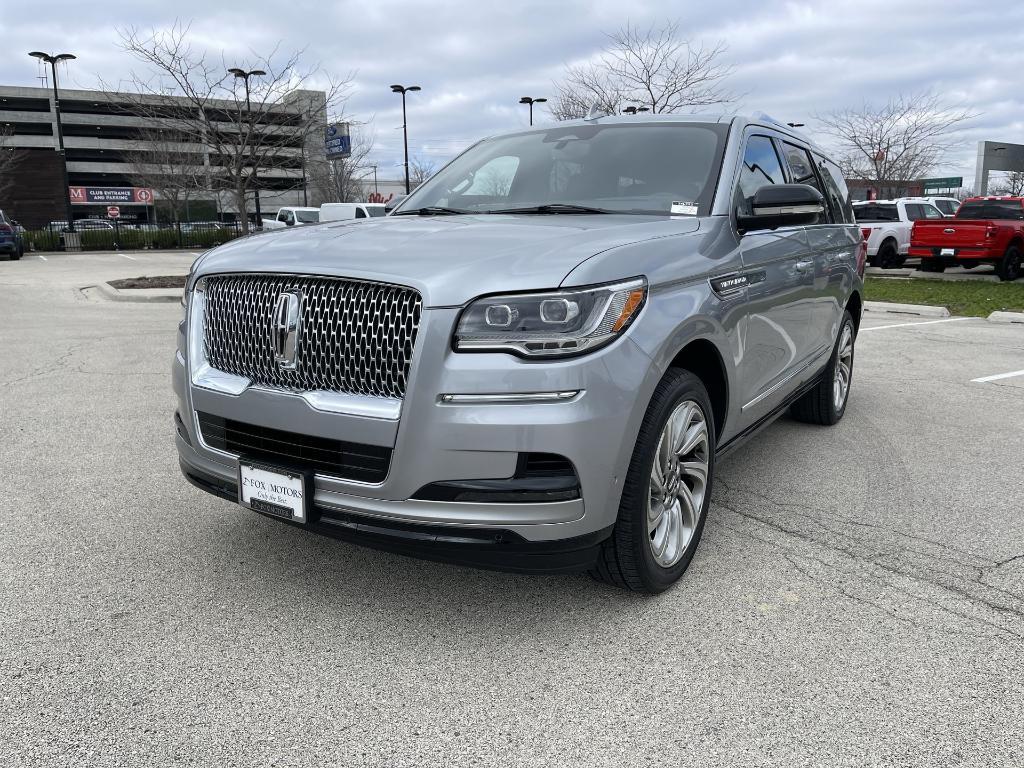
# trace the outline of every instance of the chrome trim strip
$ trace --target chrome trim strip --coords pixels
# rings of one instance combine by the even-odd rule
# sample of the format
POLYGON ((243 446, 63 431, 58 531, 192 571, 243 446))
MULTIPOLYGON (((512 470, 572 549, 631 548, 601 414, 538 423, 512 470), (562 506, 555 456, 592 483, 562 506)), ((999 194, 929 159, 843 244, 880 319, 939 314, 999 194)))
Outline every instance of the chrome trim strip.
POLYGON ((439 396, 440 403, 444 405, 508 404, 537 403, 566 402, 573 400, 583 394, 584 390, 530 393, 480 394, 443 394, 439 396))
POLYGON ((741 407, 741 412, 745 411, 761 402, 776 392, 795 377, 803 372, 808 368, 812 366, 815 362, 828 347, 824 346, 811 355, 805 362, 795 369, 787 376, 780 380, 749 402, 741 407))

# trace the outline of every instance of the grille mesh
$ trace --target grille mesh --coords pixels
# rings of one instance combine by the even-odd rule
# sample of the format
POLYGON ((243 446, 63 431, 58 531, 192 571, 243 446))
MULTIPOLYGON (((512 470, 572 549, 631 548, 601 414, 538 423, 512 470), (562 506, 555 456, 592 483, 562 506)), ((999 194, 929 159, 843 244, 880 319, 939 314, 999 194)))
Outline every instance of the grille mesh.
POLYGON ((205 290, 204 344, 207 358, 212 368, 248 378, 255 384, 300 391, 327 391, 403 399, 422 307, 421 298, 416 290, 385 284, 330 278, 277 275, 230 275, 208 277, 205 290), (280 293, 286 290, 300 291, 301 329, 298 342, 298 366, 293 370, 282 369, 276 362, 273 344, 273 314, 280 293))

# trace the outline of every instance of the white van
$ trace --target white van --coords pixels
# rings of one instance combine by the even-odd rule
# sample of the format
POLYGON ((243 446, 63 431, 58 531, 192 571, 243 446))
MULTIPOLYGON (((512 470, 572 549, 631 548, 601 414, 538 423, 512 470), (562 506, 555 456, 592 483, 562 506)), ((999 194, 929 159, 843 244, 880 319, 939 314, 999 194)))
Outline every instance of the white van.
POLYGON ((386 212, 384 203, 326 203, 320 206, 320 222, 326 222, 358 219, 384 216, 386 212))

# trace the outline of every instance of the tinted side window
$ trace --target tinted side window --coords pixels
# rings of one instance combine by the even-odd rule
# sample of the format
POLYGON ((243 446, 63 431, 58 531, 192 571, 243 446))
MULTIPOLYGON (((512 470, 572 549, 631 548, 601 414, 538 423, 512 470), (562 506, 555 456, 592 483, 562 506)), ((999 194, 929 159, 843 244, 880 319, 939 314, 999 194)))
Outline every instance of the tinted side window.
POLYGON ((839 168, 823 158, 816 158, 818 162, 819 172, 826 189, 826 196, 832 209, 833 221, 840 223, 854 223, 854 217, 849 198, 849 194, 839 168))
POLYGON ((943 213, 948 215, 955 214, 958 207, 959 207, 959 203, 949 200, 938 200, 935 204, 943 213))
POLYGON ((366 214, 362 208, 357 207, 355 211, 355 218, 359 219, 360 218, 367 218, 366 214))
MULTIPOLYGON (((789 166, 792 182, 811 186, 821 192, 823 197, 827 197, 818 180, 810 154, 806 149, 787 143, 783 141, 783 151, 789 166)), ((818 223, 827 223, 829 219, 827 215, 819 219, 818 223)))
POLYGON ((734 201, 734 203, 741 214, 752 215, 752 200, 755 192, 763 186, 784 183, 785 179, 780 160, 770 139, 764 136, 751 136, 747 141, 734 201))
POLYGON ((921 207, 925 218, 932 219, 944 218, 941 211, 933 205, 929 204, 922 204, 921 207))
POLYGON ((857 222, 880 221, 899 221, 899 217, 897 208, 895 204, 869 204, 855 206, 854 211, 857 222))
POLYGON ((909 204, 910 203, 904 205, 908 221, 916 221, 925 218, 924 206, 917 204, 909 204))

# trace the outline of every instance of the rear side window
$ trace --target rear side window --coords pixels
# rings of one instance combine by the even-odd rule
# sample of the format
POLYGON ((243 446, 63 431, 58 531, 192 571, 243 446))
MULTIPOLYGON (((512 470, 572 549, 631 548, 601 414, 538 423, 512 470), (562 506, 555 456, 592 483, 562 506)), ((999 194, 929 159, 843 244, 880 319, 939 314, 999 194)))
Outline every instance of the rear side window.
POLYGON ((1020 201, 992 201, 980 200, 964 202, 957 211, 956 218, 963 219, 990 220, 1024 220, 1024 208, 1020 201))
POLYGON ((959 206, 959 202, 951 200, 938 200, 934 203, 942 212, 943 214, 950 215, 955 214, 959 206))
POLYGON ((764 186, 784 183, 785 179, 781 163, 771 140, 765 136, 756 135, 748 138, 745 150, 734 202, 739 212, 746 215, 752 215, 752 199, 757 190, 764 186))
POLYGON ((820 175, 825 185, 828 199, 832 207, 834 221, 851 224, 855 222, 848 189, 839 167, 824 158, 817 158, 820 175))
POLYGON ((923 219, 931 219, 942 218, 941 213, 930 204, 912 203, 907 203, 905 206, 907 217, 909 221, 915 221, 923 219))
POLYGON ((867 205, 854 206, 854 213, 857 222, 897 222, 900 220, 898 210, 896 204, 865 204, 867 205))
POLYGON ((386 215, 386 209, 382 206, 379 207, 375 206, 366 209, 370 217, 380 217, 386 215))
POLYGON ((366 212, 360 207, 355 208, 355 218, 358 219, 362 218, 366 218, 367 216, 366 212))

